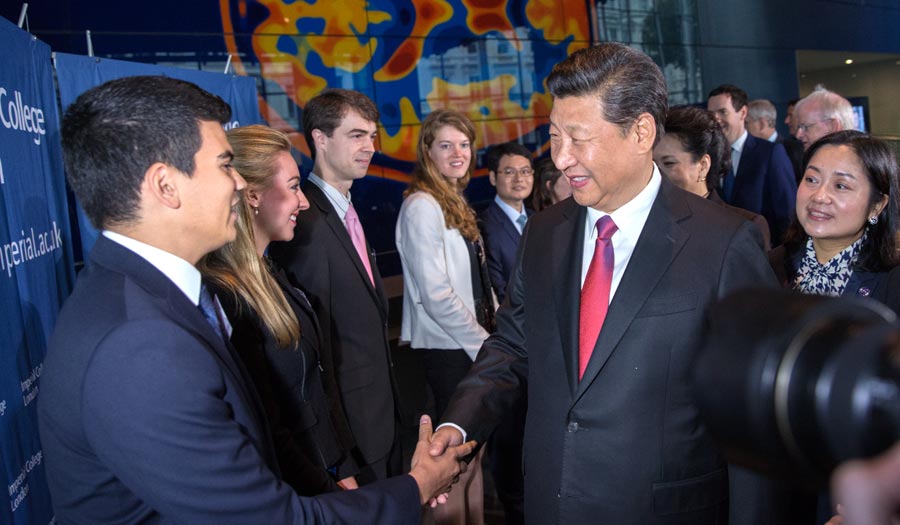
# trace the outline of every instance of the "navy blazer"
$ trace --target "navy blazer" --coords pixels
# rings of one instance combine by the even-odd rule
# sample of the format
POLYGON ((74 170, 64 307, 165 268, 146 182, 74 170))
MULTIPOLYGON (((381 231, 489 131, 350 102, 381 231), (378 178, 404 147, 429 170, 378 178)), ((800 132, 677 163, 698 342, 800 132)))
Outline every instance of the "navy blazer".
POLYGON ((578 324, 586 209, 570 198, 537 214, 530 220, 504 302, 497 314, 497 330, 484 344, 467 377, 461 381, 443 418, 460 425, 473 440, 483 441, 510 406, 527 391, 528 410, 524 438, 525 517, 528 524, 604 523, 645 525, 761 523, 757 499, 760 480, 733 474, 702 423, 690 390, 691 357, 702 336, 710 303, 742 287, 776 285, 753 224, 715 204, 677 188, 664 179, 609 309, 582 380, 578 378, 578 324))
POLYGON ((727 203, 762 215, 767 221, 770 229, 772 246, 780 244, 784 233, 793 217, 796 198, 797 185, 793 166, 782 145, 771 143, 748 134, 741 156, 734 184, 732 199, 727 203))
POLYGON ((419 522, 419 490, 408 475, 368 489, 330 494, 312 499, 301 498, 278 480, 276 460, 260 401, 241 363, 205 319, 200 311, 171 280, 141 257, 101 235, 57 321, 43 369, 38 412, 48 483, 59 524, 191 523, 196 524, 419 522))
MULTIPOLYGON (((479 214, 479 225, 484 242, 488 269, 491 282, 499 302, 503 302, 508 281, 514 266, 521 235, 518 230, 506 214, 494 200, 490 205, 479 214)), ((532 212, 525 208, 529 218, 532 212)))

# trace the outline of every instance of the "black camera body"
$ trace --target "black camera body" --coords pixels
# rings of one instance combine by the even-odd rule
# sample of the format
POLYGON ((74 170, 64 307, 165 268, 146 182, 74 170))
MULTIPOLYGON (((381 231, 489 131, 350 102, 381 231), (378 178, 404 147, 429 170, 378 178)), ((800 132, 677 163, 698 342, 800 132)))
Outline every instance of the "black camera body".
POLYGON ((694 390, 699 409, 711 433, 719 440, 729 460, 776 477, 820 482, 837 464, 847 459, 874 456, 900 439, 900 325, 893 311, 875 301, 859 298, 827 298, 780 290, 744 290, 730 296, 713 306, 707 338, 696 356, 694 371, 694 390))

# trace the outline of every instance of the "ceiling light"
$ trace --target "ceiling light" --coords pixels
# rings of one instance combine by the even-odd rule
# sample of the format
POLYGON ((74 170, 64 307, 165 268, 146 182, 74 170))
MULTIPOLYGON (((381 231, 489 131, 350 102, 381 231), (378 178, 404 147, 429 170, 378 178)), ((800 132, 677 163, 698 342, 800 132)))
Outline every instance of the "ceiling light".
POLYGON ((853 59, 849 59, 849 58, 844 61, 844 62, 846 65, 850 65, 854 63, 853 59))

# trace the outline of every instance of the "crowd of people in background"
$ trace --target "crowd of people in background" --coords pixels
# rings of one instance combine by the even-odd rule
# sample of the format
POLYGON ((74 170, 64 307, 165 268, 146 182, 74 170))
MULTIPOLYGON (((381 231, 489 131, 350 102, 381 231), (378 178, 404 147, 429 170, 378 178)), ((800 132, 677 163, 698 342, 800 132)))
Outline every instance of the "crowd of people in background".
MULTIPOLYGON (((154 78, 114 81, 87 93, 65 115, 63 135, 70 183, 104 237, 63 313, 49 354, 42 389, 41 426, 57 517, 63 522, 322 523, 484 523, 482 457, 491 470, 507 523, 781 523, 764 478, 726 462, 698 419, 688 392, 690 354, 702 336, 704 317, 715 300, 742 286, 780 286, 806 294, 867 297, 900 312, 898 164, 887 144, 857 130, 848 100, 821 87, 788 107, 789 136, 778 133, 775 105, 726 83, 709 92, 706 107, 668 107, 663 74, 647 56, 624 45, 606 44, 577 52, 556 66, 546 82, 555 100, 550 117, 550 156, 540 156, 520 143, 481 144, 466 113, 433 107, 418 132, 416 163, 397 218, 395 237, 403 274, 401 342, 420 355, 433 400, 434 436, 425 421, 412 465, 403 465, 400 435, 404 426, 388 333, 388 295, 367 236, 351 197, 352 184, 366 175, 377 146, 380 114, 371 99, 353 90, 327 89, 310 100, 303 112, 303 131, 314 165, 303 181, 287 134, 263 125, 221 130, 228 111, 213 97, 181 81, 154 78), (479 159, 497 196, 476 211, 463 195, 479 159), (182 129, 173 139, 136 160, 122 140, 145 146, 163 122, 182 129), (159 108, 138 118, 128 107, 148 108, 147 100, 159 108), (141 127, 109 124, 136 119, 157 120, 141 127), (118 176, 115 196, 100 190, 118 176)), ((810 524, 828 519, 827 509, 807 512, 810 524)))

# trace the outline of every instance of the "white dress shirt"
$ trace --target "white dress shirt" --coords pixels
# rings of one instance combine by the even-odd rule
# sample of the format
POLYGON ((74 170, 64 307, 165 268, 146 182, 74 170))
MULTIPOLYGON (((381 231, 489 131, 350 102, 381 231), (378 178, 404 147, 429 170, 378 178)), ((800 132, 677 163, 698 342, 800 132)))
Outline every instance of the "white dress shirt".
MULTIPOLYGON (((614 267, 609 298, 611 302, 632 255, 650 212, 651 207, 657 196, 661 185, 661 174, 654 162, 651 178, 647 185, 633 199, 622 206, 609 215, 618 228, 611 238, 614 252, 614 267)), ((588 207, 584 228, 584 245, 581 280, 583 286, 594 253, 598 233, 596 227, 597 221, 607 214, 588 207)))
POLYGON ((165 251, 121 234, 107 230, 103 230, 102 235, 140 256, 156 268, 174 283, 187 297, 195 306, 199 305, 199 299, 201 288, 201 275, 194 265, 177 256, 165 251))
POLYGON ((749 133, 745 130, 743 134, 731 145, 732 161, 732 173, 736 176, 738 169, 743 149, 749 133))
POLYGON ((524 216, 527 222, 527 216, 524 205, 523 203, 521 212, 513 208, 498 196, 495 196, 494 202, 497 203, 500 208, 513 224, 521 236, 525 227, 519 221, 520 217, 524 216))
POLYGON ((345 223, 345 218, 350 205, 351 205, 351 199, 349 191, 346 196, 334 187, 319 177, 314 173, 310 173, 308 180, 323 191, 337 213, 342 223, 345 223))

